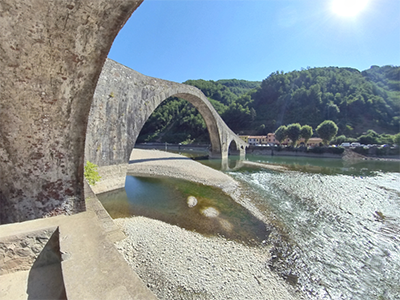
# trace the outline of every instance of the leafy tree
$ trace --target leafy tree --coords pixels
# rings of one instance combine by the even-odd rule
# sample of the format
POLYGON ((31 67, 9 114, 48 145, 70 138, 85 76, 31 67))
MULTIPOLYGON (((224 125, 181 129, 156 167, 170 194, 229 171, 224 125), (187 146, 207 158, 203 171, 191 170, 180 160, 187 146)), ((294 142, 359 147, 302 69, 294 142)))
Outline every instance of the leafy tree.
POLYGON ((313 130, 311 126, 307 125, 303 125, 301 128, 300 133, 300 137, 304 138, 305 141, 303 142, 306 144, 313 134, 313 130))
POLYGON ((394 144, 394 139, 393 141, 394 136, 389 134, 381 134, 380 137, 381 144, 394 144))
POLYGON ((299 123, 295 123, 287 126, 286 130, 286 134, 288 138, 292 140, 292 146, 296 146, 298 140, 300 136, 301 129, 301 125, 299 123))
POLYGON ((265 128, 266 128, 265 124, 261 124, 259 127, 258 132, 260 134, 265 134, 265 128))
POLYGON ((373 130, 368 130, 367 133, 358 137, 358 141, 363 144, 380 144, 381 142, 379 134, 378 134, 373 130))
POLYGON ((345 135, 339 135, 341 136, 337 136, 334 140, 333 143, 339 145, 347 141, 348 140, 345 135))
POLYGON ((338 132, 338 128, 336 124, 332 121, 330 120, 326 120, 317 126, 316 130, 318 134, 321 138, 322 139, 324 144, 327 145, 337 133, 338 132))
POLYGON ((394 139, 394 143, 399 146, 400 146, 400 133, 399 133, 395 135, 393 141, 394 139))
MULTIPOLYGON (((394 66, 373 66, 369 69, 361 72, 355 69, 334 67, 316 68, 310 68, 286 73, 282 72, 274 72, 261 82, 253 82, 233 79, 213 81, 199 80, 189 80, 185 83, 199 88, 207 97, 229 127, 235 131, 250 134, 272 132, 277 128, 277 124, 309 124, 313 129, 325 120, 332 120, 338 125, 338 135, 346 135, 348 141, 364 133, 366 128, 390 134, 396 134, 400 125, 400 67, 394 66), (264 123, 265 129, 261 127, 264 123)), ((198 111, 189 103, 182 99, 172 98, 165 101, 157 108, 143 128, 137 142, 150 141, 157 141, 180 142, 189 139, 196 142, 208 141, 208 133, 203 125, 199 126, 202 122, 198 116, 198 111)), ((380 136, 381 143, 390 143, 391 138, 387 136, 380 136)))
POLYGON ((287 127, 285 125, 281 125, 275 132, 275 136, 276 140, 278 140, 280 144, 281 143, 287 138, 287 127))
POLYGON ((84 175, 90 185, 95 185, 101 178, 101 176, 99 174, 97 169, 98 167, 97 165, 92 163, 89 161, 87 161, 85 166, 84 169, 84 175))

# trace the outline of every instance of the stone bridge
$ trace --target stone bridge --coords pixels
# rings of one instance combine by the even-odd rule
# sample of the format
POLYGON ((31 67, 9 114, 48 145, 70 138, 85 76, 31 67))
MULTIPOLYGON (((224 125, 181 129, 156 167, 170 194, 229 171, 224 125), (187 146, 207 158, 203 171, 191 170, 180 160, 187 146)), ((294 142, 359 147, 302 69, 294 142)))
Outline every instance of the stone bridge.
MULTIPOLYGON (((36 0, 0 0, 0 98, 0 224, 17 222, 49 216, 64 214, 71 214, 85 210, 83 179, 85 144, 88 117, 94 93, 102 68, 115 37, 130 16, 142 2, 142 0, 56 0, 52 1, 36 0)), ((154 108, 143 106, 146 111, 142 119, 126 125, 139 126, 147 114, 155 108, 157 96, 160 102, 170 94, 182 97, 194 103, 206 118, 213 114, 207 105, 199 100, 203 97, 198 91, 176 87, 163 91, 151 90, 157 86, 149 81, 148 86, 143 86, 141 97, 149 104, 154 100, 154 108)), ((217 125, 211 119, 206 119, 212 141, 212 153, 226 153, 227 145, 230 141, 230 133, 220 132, 217 125)), ((127 153, 108 152, 106 145, 102 144, 98 150, 109 158, 100 165, 118 161, 122 158, 127 158, 127 153)), ((111 92, 104 91, 107 100, 125 99, 119 90, 115 90, 113 99, 111 92)), ((115 150, 127 152, 134 143, 134 139, 122 141, 129 146, 122 149, 122 145, 115 144, 115 150)), ((137 129, 130 128, 126 133, 130 134, 137 129)), ((112 134, 113 130, 124 130, 117 127, 107 133, 112 134)), ((160 80, 164 85, 173 84, 160 80)), ((113 75, 110 80, 118 80, 113 75)), ((132 85, 141 83, 132 81, 132 85)), ((142 80, 139 75, 135 80, 142 80)), ((120 111, 125 114, 131 111, 120 111)), ((113 136, 109 145, 113 144, 113 136)))
POLYGON ((185 99, 196 107, 205 121, 209 134, 211 144, 210 157, 217 158, 226 158, 229 151, 244 156, 247 144, 229 129, 203 93, 195 87, 178 83, 146 76, 139 73, 108 58, 105 63, 96 88, 88 122, 85 151, 85 159, 98 165, 102 181, 94 187, 97 193, 124 186, 127 165, 133 148, 143 126, 155 109, 165 100, 170 97, 177 97, 185 99))

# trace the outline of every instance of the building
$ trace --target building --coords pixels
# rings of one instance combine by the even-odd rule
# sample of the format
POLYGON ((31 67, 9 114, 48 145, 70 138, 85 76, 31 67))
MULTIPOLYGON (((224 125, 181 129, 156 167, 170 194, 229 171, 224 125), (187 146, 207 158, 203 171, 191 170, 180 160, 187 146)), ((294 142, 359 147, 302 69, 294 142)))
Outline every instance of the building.
MULTIPOLYGON (((269 133, 265 136, 252 136, 240 135, 239 137, 243 140, 250 145, 280 145, 279 141, 275 139, 275 133, 269 133)), ((322 139, 314 137, 315 138, 310 138, 305 146, 309 147, 313 147, 318 146, 322 143, 322 139)), ((282 145, 289 145, 293 142, 288 138, 287 138, 283 141, 282 145)), ((297 144, 300 145, 304 145, 304 140, 302 137, 298 142, 297 144)))
POLYGON ((239 139, 240 137, 244 142, 248 143, 248 137, 250 136, 244 135, 239 135, 239 139))
POLYGON ((251 145, 265 144, 269 143, 267 141, 267 136, 248 136, 248 144, 251 145))
MULTIPOLYGON (((307 147, 313 147, 318 146, 322 143, 322 139, 320 138, 310 138, 307 142, 307 147)), ((300 139, 299 143, 301 144, 302 142, 304 145, 304 139, 300 139)))

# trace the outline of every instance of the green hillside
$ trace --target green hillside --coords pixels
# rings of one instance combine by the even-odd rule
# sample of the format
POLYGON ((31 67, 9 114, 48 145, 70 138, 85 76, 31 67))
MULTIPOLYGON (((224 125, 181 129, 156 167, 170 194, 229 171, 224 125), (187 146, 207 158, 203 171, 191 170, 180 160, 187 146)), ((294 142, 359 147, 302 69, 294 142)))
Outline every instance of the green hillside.
MULTIPOLYGON (((184 83, 198 87, 202 90, 227 124, 233 131, 243 134, 264 134, 275 131, 279 126, 294 123, 307 124, 315 128, 325 120, 333 120, 339 128, 338 135, 345 135, 349 137, 357 137, 369 130, 373 130, 380 134, 384 133, 393 134, 400 132, 400 67, 388 66, 373 66, 369 69, 361 72, 355 69, 334 67, 312 68, 285 73, 277 72, 273 73, 261 82, 252 82, 238 79, 213 81, 197 80, 189 80, 184 83)), ((139 138, 138 142, 148 141, 175 142, 208 142, 208 134, 203 120, 194 107, 184 100, 173 98, 166 101, 158 107, 144 127, 139 138)))

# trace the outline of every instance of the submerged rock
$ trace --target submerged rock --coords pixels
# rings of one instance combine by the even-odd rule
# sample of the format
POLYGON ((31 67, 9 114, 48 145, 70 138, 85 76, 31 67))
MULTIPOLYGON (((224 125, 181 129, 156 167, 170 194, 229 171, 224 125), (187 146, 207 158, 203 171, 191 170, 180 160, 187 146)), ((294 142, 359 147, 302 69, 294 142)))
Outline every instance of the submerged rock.
POLYGON ((219 222, 222 228, 223 228, 227 231, 229 232, 232 231, 233 227, 233 226, 229 221, 222 219, 220 220, 219 221, 219 222))
POLYGON ((205 215, 205 216, 211 218, 216 217, 221 213, 218 210, 212 207, 209 207, 207 208, 203 210, 202 209, 202 214, 205 215))
POLYGON ((197 205, 198 201, 197 200, 194 196, 189 196, 187 199, 187 203, 189 208, 191 208, 197 205))

